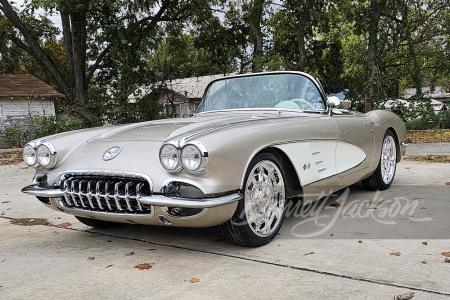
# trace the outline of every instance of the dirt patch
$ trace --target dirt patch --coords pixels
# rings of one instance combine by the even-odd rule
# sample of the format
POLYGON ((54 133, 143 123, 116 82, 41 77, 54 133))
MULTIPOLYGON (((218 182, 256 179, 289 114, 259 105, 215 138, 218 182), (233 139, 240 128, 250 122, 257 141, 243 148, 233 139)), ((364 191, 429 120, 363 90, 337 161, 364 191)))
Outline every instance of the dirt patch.
POLYGON ((411 139, 414 144, 421 143, 427 143, 446 142, 450 142, 450 129, 442 129, 438 130, 414 130, 408 131, 407 136, 407 137, 411 139))
POLYGON ((43 225, 48 225, 51 223, 47 220, 49 219, 41 218, 22 218, 20 219, 14 219, 9 222, 14 225, 26 226, 43 225))
POLYGON ((440 163, 450 163, 450 156, 448 155, 425 155, 421 156, 410 156, 404 157, 404 160, 415 161, 423 162, 440 163))
POLYGON ((22 153, 22 151, 8 151, 6 152, 0 152, 0 165, 7 165, 18 164, 22 162, 23 162, 22 153))

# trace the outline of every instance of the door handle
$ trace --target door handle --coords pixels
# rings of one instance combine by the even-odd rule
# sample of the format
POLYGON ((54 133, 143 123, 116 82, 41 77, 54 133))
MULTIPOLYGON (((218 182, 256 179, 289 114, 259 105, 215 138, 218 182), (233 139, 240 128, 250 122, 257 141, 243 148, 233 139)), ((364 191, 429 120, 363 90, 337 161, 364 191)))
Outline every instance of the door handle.
POLYGON ((364 122, 365 127, 366 126, 370 126, 374 125, 374 122, 370 121, 372 122, 364 122))

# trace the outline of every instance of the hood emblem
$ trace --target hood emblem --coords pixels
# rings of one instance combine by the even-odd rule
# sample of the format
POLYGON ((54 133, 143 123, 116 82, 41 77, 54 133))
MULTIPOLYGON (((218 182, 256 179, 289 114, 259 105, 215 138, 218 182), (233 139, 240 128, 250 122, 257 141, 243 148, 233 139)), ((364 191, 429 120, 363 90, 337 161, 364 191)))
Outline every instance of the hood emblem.
POLYGON ((121 151, 121 147, 117 146, 114 146, 106 151, 102 156, 103 160, 107 161, 112 159, 116 157, 121 151))

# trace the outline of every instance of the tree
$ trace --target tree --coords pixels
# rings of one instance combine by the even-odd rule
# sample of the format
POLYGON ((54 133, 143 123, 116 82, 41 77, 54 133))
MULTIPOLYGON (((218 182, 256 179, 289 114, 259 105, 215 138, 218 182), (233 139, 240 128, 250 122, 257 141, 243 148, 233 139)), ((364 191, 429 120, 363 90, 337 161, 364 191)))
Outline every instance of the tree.
POLYGON ((0 0, 0 10, 13 26, 6 38, 39 62, 50 74, 57 86, 58 90, 62 93, 72 102, 81 105, 87 101, 88 90, 94 75, 98 73, 105 79, 118 82, 128 77, 135 81, 137 71, 143 64, 142 54, 154 48, 161 36, 160 28, 164 28, 171 22, 181 23, 185 20, 192 17, 201 10, 209 7, 207 1, 192 1, 172 0, 150 1, 102 1, 84 0, 80 1, 64 0, 55 1, 45 0, 32 0, 29 6, 32 12, 34 8, 41 7, 48 11, 58 11, 61 16, 65 49, 70 78, 66 79, 63 72, 45 48, 43 48, 23 17, 12 7, 8 0, 0 0))

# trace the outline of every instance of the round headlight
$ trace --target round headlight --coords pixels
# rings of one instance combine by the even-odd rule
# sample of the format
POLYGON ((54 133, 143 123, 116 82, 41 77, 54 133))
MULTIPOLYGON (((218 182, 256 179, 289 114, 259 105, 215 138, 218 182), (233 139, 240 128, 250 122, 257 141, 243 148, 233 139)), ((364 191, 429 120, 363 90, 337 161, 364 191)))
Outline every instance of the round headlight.
POLYGON ((50 169, 54 167, 56 164, 57 159, 56 152, 53 145, 48 142, 44 142, 37 148, 36 152, 37 158, 38 163, 43 167, 50 169))
POLYGON ((161 148, 160 153, 160 161, 162 165, 166 170, 171 171, 175 171, 178 169, 179 165, 179 154, 178 150, 174 145, 170 144, 166 144, 161 148))
POLYGON ((37 158, 40 165, 44 167, 48 167, 50 165, 51 159, 51 154, 49 148, 44 145, 40 145, 37 149, 37 158))
POLYGON ((202 156, 200 151, 196 146, 192 145, 188 145, 183 148, 181 155, 182 159, 182 165, 184 166, 187 171, 194 171, 198 170, 201 164, 202 160, 202 156))
POLYGON ((30 145, 26 145, 23 149, 23 158, 25 162, 28 166, 33 166, 36 162, 36 152, 34 148, 30 145))

